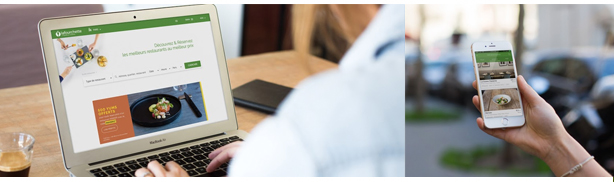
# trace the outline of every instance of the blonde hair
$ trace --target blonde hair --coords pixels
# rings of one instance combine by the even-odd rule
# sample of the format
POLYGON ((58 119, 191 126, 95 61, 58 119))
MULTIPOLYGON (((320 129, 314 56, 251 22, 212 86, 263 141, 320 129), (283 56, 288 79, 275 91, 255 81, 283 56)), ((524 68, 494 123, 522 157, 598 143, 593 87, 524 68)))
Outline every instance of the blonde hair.
POLYGON ((381 6, 379 5, 347 5, 306 4, 302 5, 293 5, 292 18, 293 43, 295 51, 299 54, 301 61, 311 74, 312 71, 308 64, 308 58, 312 51, 312 47, 314 39, 314 33, 318 33, 317 37, 326 47, 329 54, 341 56, 345 53, 350 46, 366 28, 376 12, 370 11, 371 6, 381 6), (339 45, 339 38, 341 38, 346 46, 339 45))

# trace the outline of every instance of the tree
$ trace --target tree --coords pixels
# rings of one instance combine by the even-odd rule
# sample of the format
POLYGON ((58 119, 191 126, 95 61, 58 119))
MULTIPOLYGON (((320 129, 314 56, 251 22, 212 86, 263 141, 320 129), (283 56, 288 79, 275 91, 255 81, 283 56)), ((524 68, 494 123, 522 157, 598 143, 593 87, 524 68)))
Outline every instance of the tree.
POLYGON ((414 88, 416 92, 415 97, 415 111, 419 114, 423 114, 425 109, 424 102, 427 90, 423 77, 423 65, 422 56, 423 58, 422 51, 421 38, 422 36, 425 19, 424 5, 420 3, 419 7, 420 21, 420 31, 417 40, 417 45, 418 53, 416 63, 416 77, 415 81, 416 83, 414 88))
MULTIPOLYGON (((522 69, 522 57, 524 46, 524 20, 525 12, 523 4, 519 4, 518 23, 515 33, 514 37, 515 55, 514 55, 516 67, 518 74, 520 74, 522 69)), ((505 141, 503 152, 502 159, 503 164, 506 165, 511 164, 514 160, 513 145, 505 141)))

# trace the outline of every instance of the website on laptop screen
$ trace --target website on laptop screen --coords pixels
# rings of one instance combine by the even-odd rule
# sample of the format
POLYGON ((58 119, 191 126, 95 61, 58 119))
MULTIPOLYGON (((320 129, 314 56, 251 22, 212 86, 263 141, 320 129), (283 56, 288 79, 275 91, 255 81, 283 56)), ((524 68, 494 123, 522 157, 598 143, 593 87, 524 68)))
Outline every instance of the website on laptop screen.
POLYGON ((49 78, 60 80, 67 112, 69 128, 75 153, 91 150, 165 133, 226 120, 227 115, 209 15, 200 14, 196 15, 82 27, 77 27, 51 31, 60 75, 49 78), (194 103, 195 109, 190 106, 190 102, 194 103))

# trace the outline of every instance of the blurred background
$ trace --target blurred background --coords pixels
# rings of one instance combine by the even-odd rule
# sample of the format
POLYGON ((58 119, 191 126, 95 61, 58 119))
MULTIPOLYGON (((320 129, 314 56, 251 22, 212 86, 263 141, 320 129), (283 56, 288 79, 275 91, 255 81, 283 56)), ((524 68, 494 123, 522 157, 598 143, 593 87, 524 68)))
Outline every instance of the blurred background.
POLYGON ((598 162, 612 174, 614 173, 614 56, 614 5, 511 5, 406 5, 405 17, 406 25, 406 176, 552 176, 548 166, 542 161, 503 141, 485 134, 478 128, 475 119, 481 115, 471 103, 472 96, 477 94, 470 84, 475 80, 470 49, 471 43, 479 41, 510 41, 514 46, 515 59, 518 71, 543 98, 553 106, 569 133, 593 155, 598 162))
MULTIPOLYGON (((5 45, 0 47, 0 78, 0 89, 43 83, 47 83, 37 28, 39 20, 49 17, 65 16, 83 14, 122 11, 175 6, 180 4, 56 4, 52 5, 38 4, 0 4, 0 40, 0 44, 5 45)), ((229 60, 239 57, 278 51, 292 50, 291 23, 292 5, 282 4, 215 4, 218 12, 226 57, 229 60)), ((311 50, 312 54, 329 61, 337 63, 349 46, 341 36, 330 36, 333 38, 323 38, 323 36, 313 36, 315 40, 311 50)), ((328 27, 322 27, 316 26, 315 34, 321 34, 325 32, 330 35, 335 33, 328 27)))

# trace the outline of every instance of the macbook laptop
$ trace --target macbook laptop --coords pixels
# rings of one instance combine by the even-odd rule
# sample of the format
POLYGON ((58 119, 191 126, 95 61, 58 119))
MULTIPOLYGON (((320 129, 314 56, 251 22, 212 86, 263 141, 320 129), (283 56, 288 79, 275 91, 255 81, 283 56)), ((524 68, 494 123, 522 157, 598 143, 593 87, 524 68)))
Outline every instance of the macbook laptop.
POLYGON ((232 142, 241 140, 248 134, 238 129, 216 8, 212 5, 190 5, 173 7, 132 11, 47 18, 39 21, 39 32, 47 75, 65 167, 74 176, 133 176, 137 169, 147 166, 148 162, 156 160, 163 164, 170 161, 176 161, 192 176, 225 176, 227 171, 227 163, 214 172, 208 174, 205 170, 210 160, 207 155, 215 149, 232 142))

